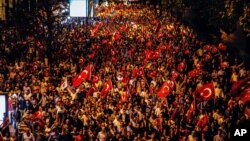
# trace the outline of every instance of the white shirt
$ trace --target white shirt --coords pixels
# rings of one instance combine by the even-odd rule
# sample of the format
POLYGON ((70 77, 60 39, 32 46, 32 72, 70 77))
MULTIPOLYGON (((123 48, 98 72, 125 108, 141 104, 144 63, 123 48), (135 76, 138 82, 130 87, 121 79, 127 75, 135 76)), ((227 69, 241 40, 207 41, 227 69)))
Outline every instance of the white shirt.
POLYGON ((25 134, 24 132, 23 137, 23 141, 35 141, 35 138, 33 134, 31 132, 29 137, 26 132, 25 134))

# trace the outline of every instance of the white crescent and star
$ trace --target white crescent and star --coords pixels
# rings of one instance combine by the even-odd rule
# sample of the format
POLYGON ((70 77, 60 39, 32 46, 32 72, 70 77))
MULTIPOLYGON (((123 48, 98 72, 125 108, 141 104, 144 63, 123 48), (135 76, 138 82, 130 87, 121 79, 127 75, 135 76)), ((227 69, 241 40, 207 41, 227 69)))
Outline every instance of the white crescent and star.
POLYGON ((203 96, 205 98, 209 98, 212 94, 212 92, 210 88, 206 88, 202 91, 204 92, 201 92, 201 96, 203 96), (207 91, 209 93, 206 95, 203 94, 207 91))
POLYGON ((108 91, 109 89, 109 84, 106 84, 106 88, 105 91, 108 91))
POLYGON ((169 91, 169 86, 165 85, 163 88, 163 90, 169 91))

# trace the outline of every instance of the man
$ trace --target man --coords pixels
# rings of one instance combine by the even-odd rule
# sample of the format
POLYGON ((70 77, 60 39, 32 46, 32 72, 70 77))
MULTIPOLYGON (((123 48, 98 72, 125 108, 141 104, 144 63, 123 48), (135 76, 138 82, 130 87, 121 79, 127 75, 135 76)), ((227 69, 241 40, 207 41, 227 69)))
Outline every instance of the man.
POLYGON ((33 133, 30 132, 30 129, 28 129, 27 132, 23 133, 23 141, 35 141, 35 137, 34 137, 33 133))
POLYGON ((98 141, 106 141, 107 139, 107 135, 105 130, 105 126, 103 124, 102 126, 102 130, 99 132, 98 133, 97 137, 98 141))
POLYGON ((218 133, 218 134, 214 136, 213 141, 224 141, 221 130, 219 128, 218 133))
POLYGON ((10 132, 9 129, 9 127, 10 121, 8 116, 7 113, 4 113, 3 115, 4 119, 3 117, 3 122, 0 126, 1 132, 3 136, 7 136, 5 135, 10 132))

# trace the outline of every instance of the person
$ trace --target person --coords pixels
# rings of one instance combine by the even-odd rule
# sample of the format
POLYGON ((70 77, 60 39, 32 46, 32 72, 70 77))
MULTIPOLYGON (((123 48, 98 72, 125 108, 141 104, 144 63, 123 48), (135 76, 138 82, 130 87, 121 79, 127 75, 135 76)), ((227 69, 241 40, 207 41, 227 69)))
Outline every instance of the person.
POLYGON ((25 141, 35 141, 35 137, 34 136, 32 132, 31 134, 29 127, 25 133, 23 133, 22 140, 25 141))
POLYGON ((3 138, 1 131, 0 134, 0 141, 4 141, 3 138))
MULTIPOLYGON (((10 93, 18 91, 17 104, 21 113, 19 126, 31 127, 30 132, 37 138, 35 125, 39 126, 40 133, 44 133, 44 140, 81 140, 84 135, 84 140, 139 140, 143 139, 160 140, 196 140, 204 131, 208 140, 213 140, 220 127, 227 132, 224 121, 229 118, 226 124, 235 126, 237 122, 246 122, 243 117, 246 103, 239 103, 238 98, 229 99, 235 95, 231 94, 232 83, 231 79, 232 73, 231 66, 238 66, 240 71, 242 61, 236 60, 234 56, 226 50, 219 50, 219 42, 211 43, 203 39, 190 27, 180 22, 169 11, 163 11, 160 20, 156 15, 155 10, 147 5, 135 5, 111 4, 106 7, 101 5, 97 8, 98 18, 90 21, 90 25, 80 24, 72 18, 67 20, 66 24, 57 17, 51 27, 47 25, 48 21, 53 22, 53 14, 49 16, 45 7, 41 6, 30 28, 6 28, 0 31, 0 54, 0 89, 10 93), (208 100, 199 99, 193 95, 198 88, 211 81, 220 84, 215 91, 215 97, 208 100), (197 123, 203 110, 209 114, 202 130, 197 130, 197 123), (107 86, 107 81, 111 81, 112 89, 105 94, 106 90, 102 88, 107 86), (165 82, 164 91, 168 94, 160 97, 159 90, 165 82), (77 88, 72 84, 81 77, 83 82, 77 88), (92 65, 90 73, 86 76, 85 66, 92 65), (83 135, 79 133, 84 128, 83 135)), ((243 80, 248 84, 247 78, 250 74, 249 69, 243 62, 245 68, 244 75, 239 75, 237 70, 233 73, 238 76, 233 82, 237 84, 243 80)), ((61 5, 68 6, 67 1, 55 3, 52 9, 65 10, 61 5)), ((226 141, 232 139, 223 135, 226 141)))
POLYGON ((8 116, 7 113, 4 113, 3 116, 3 123, 0 125, 2 136, 4 136, 4 137, 8 134, 10 134, 9 125, 10 125, 10 121, 8 116))
POLYGON ((213 141, 224 141, 224 139, 222 135, 222 132, 219 128, 217 135, 214 136, 213 141))
POLYGON ((98 132, 97 137, 98 141, 106 141, 107 139, 107 135, 105 130, 105 126, 103 125, 102 124, 101 130, 102 131, 98 132))

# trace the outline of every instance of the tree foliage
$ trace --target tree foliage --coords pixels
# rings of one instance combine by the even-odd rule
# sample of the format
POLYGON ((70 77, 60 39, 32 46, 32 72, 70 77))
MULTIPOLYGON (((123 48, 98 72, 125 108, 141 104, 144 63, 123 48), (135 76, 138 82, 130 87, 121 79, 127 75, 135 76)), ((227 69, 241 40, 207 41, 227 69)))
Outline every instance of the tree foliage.
POLYGON ((196 26, 199 25, 208 28, 212 28, 218 31, 221 29, 221 28, 229 33, 234 31, 238 23, 243 29, 246 33, 247 36, 250 36, 250 1, 246 0, 168 0, 166 1, 165 1, 167 9, 178 17, 178 18, 183 19, 185 14, 183 14, 184 11, 188 9, 189 13, 193 13, 190 15, 188 15, 188 17, 196 26))

